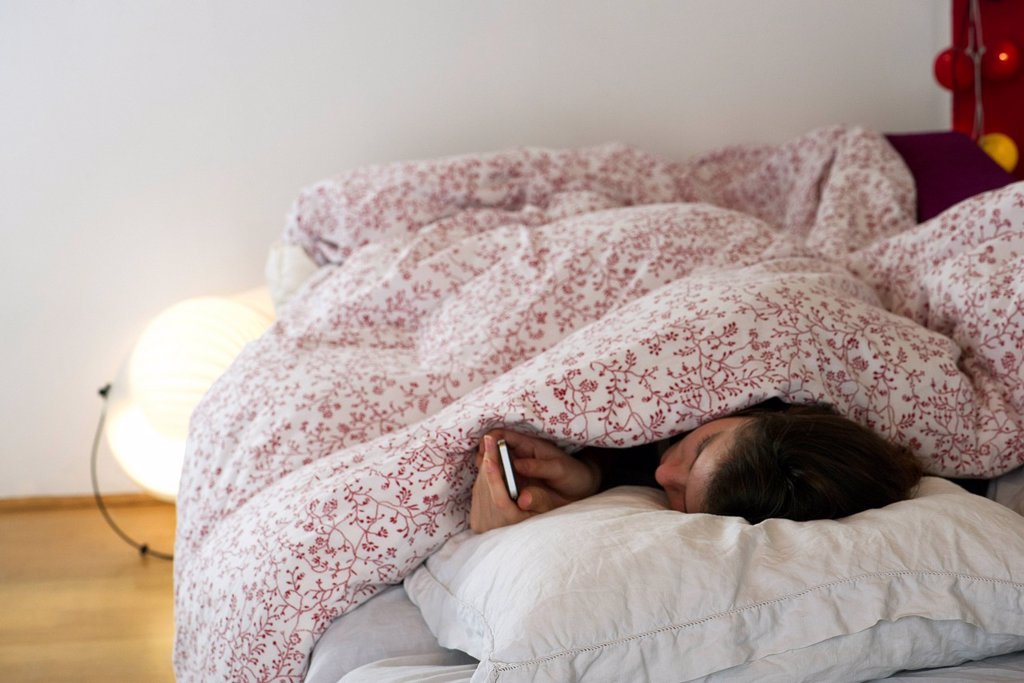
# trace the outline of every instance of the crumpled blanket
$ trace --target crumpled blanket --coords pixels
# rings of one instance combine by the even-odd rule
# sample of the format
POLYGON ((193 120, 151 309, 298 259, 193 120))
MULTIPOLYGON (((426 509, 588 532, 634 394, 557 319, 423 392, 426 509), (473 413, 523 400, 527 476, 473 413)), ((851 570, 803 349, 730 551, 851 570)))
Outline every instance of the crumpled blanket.
POLYGON ((994 476, 1024 463, 1024 183, 981 195, 917 226, 912 181, 900 158, 877 132, 829 126, 782 145, 729 148, 678 164, 620 144, 572 151, 527 149, 359 169, 314 185, 300 194, 283 239, 302 246, 321 266, 284 309, 272 329, 248 347, 204 399, 193 417, 178 504, 175 667, 180 682, 301 680, 310 650, 330 621, 402 578, 466 524, 475 448, 481 434, 498 425, 543 434, 567 446, 624 447, 657 440, 773 396, 796 403, 823 401, 913 450, 935 475, 994 476))

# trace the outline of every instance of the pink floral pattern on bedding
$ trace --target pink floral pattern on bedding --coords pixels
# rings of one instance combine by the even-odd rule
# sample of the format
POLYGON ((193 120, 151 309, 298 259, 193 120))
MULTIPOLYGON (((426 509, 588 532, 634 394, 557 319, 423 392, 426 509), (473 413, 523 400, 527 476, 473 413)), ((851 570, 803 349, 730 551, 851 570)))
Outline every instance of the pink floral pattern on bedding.
POLYGON ((332 620, 403 577, 465 524, 476 442, 482 432, 499 424, 544 433, 567 444, 629 445, 655 440, 767 398, 828 402, 915 451, 935 474, 993 476, 1021 464, 1024 454, 1020 417, 1024 402, 1024 186, 1019 184, 969 200, 915 227, 910 175, 881 135, 833 126, 779 146, 729 148, 681 164, 623 146, 558 151, 529 149, 358 169, 303 191, 289 219, 285 238, 301 245, 323 266, 210 392, 194 415, 181 491, 176 559, 176 669, 180 681, 300 681, 313 643, 332 620))

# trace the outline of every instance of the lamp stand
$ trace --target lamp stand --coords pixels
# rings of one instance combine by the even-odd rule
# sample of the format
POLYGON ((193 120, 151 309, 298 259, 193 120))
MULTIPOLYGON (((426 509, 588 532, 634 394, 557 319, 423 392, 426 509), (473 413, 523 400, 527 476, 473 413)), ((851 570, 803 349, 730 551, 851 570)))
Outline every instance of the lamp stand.
POLYGON ((139 543, 129 536, 115 521, 110 514, 103 500, 99 487, 97 473, 97 462, 99 446, 106 418, 107 398, 112 385, 108 383, 97 391, 104 401, 92 447, 91 458, 91 474, 93 493, 97 506, 108 524, 118 536, 127 543, 138 550, 141 556, 149 555, 164 560, 173 561, 173 554, 151 549, 147 543, 139 543))

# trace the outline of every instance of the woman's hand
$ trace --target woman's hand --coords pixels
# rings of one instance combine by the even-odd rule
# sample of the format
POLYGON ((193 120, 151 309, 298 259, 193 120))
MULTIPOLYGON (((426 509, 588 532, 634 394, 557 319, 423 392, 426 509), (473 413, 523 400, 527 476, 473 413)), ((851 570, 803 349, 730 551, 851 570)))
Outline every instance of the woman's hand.
POLYGON ((478 476, 473 488, 470 518, 470 527, 478 533, 516 523, 534 515, 554 509, 596 493, 600 484, 600 471, 596 465, 575 458, 545 439, 507 430, 496 430, 486 434, 481 441, 477 456, 478 476), (502 476, 496 445, 497 439, 504 439, 510 448, 520 490, 518 501, 513 501, 509 498, 502 476))
POLYGON ((479 533, 516 523, 534 514, 519 507, 523 500, 524 491, 520 493, 518 504, 509 497, 501 473, 501 466, 498 460, 495 437, 489 434, 481 440, 476 460, 478 468, 478 475, 473 487, 470 514, 470 527, 474 532, 479 533))

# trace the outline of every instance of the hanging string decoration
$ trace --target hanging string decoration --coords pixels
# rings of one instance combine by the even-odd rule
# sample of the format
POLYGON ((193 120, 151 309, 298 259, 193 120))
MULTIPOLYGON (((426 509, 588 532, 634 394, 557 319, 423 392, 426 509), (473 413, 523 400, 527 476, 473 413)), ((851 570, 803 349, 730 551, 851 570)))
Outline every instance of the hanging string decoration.
POLYGON ((978 0, 968 0, 968 11, 965 16, 964 34, 966 38, 963 48, 949 47, 938 54, 933 66, 935 78, 941 86, 955 93, 973 90, 973 115, 970 135, 989 156, 1008 172, 1012 172, 1020 159, 1016 143, 1007 133, 996 131, 986 132, 983 92, 983 83, 1014 79, 1020 70, 1020 56, 1018 48, 1012 40, 1001 39, 988 48, 983 39, 981 11, 978 0))

